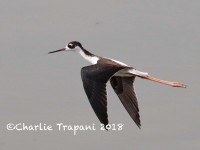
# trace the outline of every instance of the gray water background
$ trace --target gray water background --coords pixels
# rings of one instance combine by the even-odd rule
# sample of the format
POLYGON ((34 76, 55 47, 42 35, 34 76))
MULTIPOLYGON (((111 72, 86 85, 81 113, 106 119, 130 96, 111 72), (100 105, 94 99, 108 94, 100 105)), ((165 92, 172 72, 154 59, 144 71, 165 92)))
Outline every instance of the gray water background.
POLYGON ((9 1, 1 1, 0 10, 0 39, 1 43, 0 58, 0 146, 0 150, 27 150, 46 149, 50 150, 79 149, 104 149, 171 150, 200 150, 200 101, 199 97, 200 87, 199 77, 200 73, 200 2, 196 0, 170 0, 166 1, 146 0, 112 0, 108 1, 86 0, 61 0, 53 1, 11 0, 9 1), (5 126, 9 123, 22 123, 31 124, 46 123, 54 126, 56 123, 92 125, 94 123, 98 129, 99 121, 90 106, 82 86, 80 74, 80 68, 90 64, 74 53, 59 53, 50 55, 46 53, 63 47, 71 40, 79 40, 87 50, 99 55, 114 58, 130 65, 141 71, 145 71, 154 76, 164 79, 184 82, 189 86, 185 89, 173 88, 137 78, 135 84, 139 103, 142 126, 139 130, 125 110, 108 83, 107 89, 108 93, 108 110, 110 123, 124 123, 123 131, 111 131, 107 132, 97 131, 78 132, 74 137, 73 132, 45 131, 8 131, 5 126))

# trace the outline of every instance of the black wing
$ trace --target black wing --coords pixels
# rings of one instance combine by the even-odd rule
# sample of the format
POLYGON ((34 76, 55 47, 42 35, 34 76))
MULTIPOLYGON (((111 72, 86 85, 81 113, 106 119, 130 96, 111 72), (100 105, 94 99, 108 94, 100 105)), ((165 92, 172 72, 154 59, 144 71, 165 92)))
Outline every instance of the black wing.
POLYGON ((82 75, 82 79, 84 88, 90 103, 96 115, 102 124, 107 125, 108 123, 107 105, 107 98, 106 87, 106 83, 103 83, 97 82, 88 78, 83 74, 82 75))
POLYGON ((107 126, 108 123, 107 104, 107 100, 106 85, 107 81, 113 76, 113 74, 122 69, 126 68, 126 66, 121 66, 108 60, 103 60, 105 61, 99 61, 98 64, 84 67, 81 70, 81 75, 83 83, 84 88, 87 96, 92 107, 100 122, 107 126), (104 62, 107 61, 106 63, 104 62))
POLYGON ((114 90, 118 96, 122 103, 125 108, 131 117, 139 128, 140 128, 141 124, 140 122, 140 118, 138 104, 135 92, 134 91, 133 84, 135 77, 119 77, 113 76, 110 80, 110 82, 114 90))

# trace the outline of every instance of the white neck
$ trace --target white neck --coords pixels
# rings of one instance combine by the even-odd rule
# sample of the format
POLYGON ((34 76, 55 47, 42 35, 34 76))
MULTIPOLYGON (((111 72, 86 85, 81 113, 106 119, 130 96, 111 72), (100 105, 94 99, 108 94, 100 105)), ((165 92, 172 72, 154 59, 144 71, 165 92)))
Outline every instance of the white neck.
POLYGON ((97 64, 97 61, 100 59, 96 56, 89 56, 84 53, 83 50, 77 47, 78 48, 76 48, 78 53, 86 60, 93 64, 97 64))

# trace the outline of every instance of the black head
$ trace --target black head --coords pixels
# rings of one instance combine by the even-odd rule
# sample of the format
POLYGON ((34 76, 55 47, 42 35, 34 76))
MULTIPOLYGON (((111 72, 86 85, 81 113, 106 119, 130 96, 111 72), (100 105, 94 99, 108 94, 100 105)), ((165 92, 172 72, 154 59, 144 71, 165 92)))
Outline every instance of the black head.
POLYGON ((80 42, 76 41, 71 41, 73 42, 69 42, 66 46, 67 47, 54 51, 48 53, 53 53, 61 51, 76 51, 82 49, 83 49, 83 48, 80 42))
POLYGON ((73 49, 77 47, 77 46, 81 48, 82 48, 82 46, 80 42, 76 41, 71 41, 73 42, 69 42, 66 47, 66 48, 73 49))

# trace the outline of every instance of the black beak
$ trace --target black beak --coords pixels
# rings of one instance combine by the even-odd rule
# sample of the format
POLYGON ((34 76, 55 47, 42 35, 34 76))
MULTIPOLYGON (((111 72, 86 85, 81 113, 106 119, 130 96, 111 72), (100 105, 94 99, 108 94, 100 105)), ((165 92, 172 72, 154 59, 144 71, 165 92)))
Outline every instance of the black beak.
POLYGON ((64 48, 61 49, 49 52, 48 54, 58 52, 67 50, 64 48))

